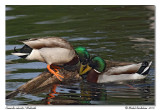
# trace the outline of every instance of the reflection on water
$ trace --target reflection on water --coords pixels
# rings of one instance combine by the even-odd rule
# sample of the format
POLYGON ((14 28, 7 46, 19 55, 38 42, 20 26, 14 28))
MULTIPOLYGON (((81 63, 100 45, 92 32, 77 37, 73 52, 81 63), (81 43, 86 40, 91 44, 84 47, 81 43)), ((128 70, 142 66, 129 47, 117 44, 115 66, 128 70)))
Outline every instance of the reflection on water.
MULTIPOLYGON (((31 98, 35 97, 34 98, 34 104, 44 104, 46 105, 51 104, 55 105, 72 104, 76 104, 89 105, 93 104, 104 105, 123 105, 125 104, 134 105, 138 103, 141 105, 149 104, 149 105, 153 103, 154 101, 154 97, 153 99, 154 93, 154 89, 150 86, 154 86, 153 85, 147 84, 145 80, 141 81, 139 81, 138 84, 131 82, 128 84, 118 84, 114 83, 102 84, 96 84, 84 82, 74 84, 66 85, 62 85, 57 84, 51 85, 51 86, 47 93, 44 94, 45 97, 43 99, 39 100, 38 100, 40 96, 34 97, 36 96, 30 97, 31 98)), ((26 93, 25 95, 22 95, 22 97, 26 97, 26 93)))
POLYGON ((26 16, 24 15, 18 15, 14 16, 6 16, 6 20, 10 20, 15 19, 26 16))
POLYGON ((55 98, 55 95, 60 93, 56 92, 56 88, 58 85, 59 84, 54 84, 51 90, 51 93, 49 93, 47 99, 46 97, 47 101, 47 104, 51 104, 50 98, 51 99, 55 100, 52 98, 55 98))
POLYGON ((144 60, 152 60, 153 62, 149 75, 145 80, 133 82, 133 81, 122 83, 92 84, 84 81, 75 83, 53 85, 44 91, 39 91, 33 94, 19 94, 13 98, 5 100, 7 105, 24 105, 29 104, 34 105, 51 104, 56 105, 71 104, 92 105, 90 104, 103 105, 154 105, 155 103, 154 95, 155 91, 154 84, 155 79, 154 58, 154 6, 7 6, 6 9, 6 93, 10 92, 14 90, 40 74, 45 70, 46 65, 47 64, 35 61, 27 61, 18 57, 11 55, 15 46, 18 50, 23 45, 18 40, 38 37, 51 36, 58 36, 63 38, 70 42, 74 47, 79 46, 84 46, 91 54, 100 56, 108 60, 132 62, 140 62, 144 60))

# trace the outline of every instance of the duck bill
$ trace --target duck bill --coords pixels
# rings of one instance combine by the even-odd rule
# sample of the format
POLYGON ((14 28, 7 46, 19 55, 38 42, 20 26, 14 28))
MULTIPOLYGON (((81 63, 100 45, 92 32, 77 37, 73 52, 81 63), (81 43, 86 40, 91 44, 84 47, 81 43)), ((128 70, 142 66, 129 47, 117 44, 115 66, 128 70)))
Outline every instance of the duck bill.
POLYGON ((92 69, 88 64, 86 65, 81 64, 80 69, 80 70, 79 74, 82 75, 86 73, 92 69))

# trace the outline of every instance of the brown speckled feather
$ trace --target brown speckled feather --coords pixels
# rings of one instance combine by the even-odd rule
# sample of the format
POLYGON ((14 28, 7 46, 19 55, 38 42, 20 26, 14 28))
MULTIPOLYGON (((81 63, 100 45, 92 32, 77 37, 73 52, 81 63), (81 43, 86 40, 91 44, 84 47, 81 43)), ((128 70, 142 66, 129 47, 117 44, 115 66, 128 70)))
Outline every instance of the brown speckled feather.
POLYGON ((107 65, 107 69, 108 68, 119 66, 123 66, 133 64, 135 63, 129 62, 118 62, 106 60, 105 61, 107 65))
POLYGON ((53 47, 59 47, 69 49, 73 49, 73 47, 65 40, 61 38, 57 37, 47 37, 43 38, 33 38, 28 40, 22 41, 23 43, 34 49, 38 49, 46 47, 50 47, 48 48, 53 47))
POLYGON ((117 62, 106 60, 106 68, 105 73, 109 75, 113 75, 126 74, 135 74, 133 73, 137 72, 141 65, 139 64, 132 63, 130 62, 117 62), (113 70, 117 68, 117 69, 118 70, 118 68, 124 68, 122 67, 126 68, 126 66, 132 65, 133 64, 133 66, 131 66, 127 69, 121 69, 121 71, 115 71, 111 71, 113 70))

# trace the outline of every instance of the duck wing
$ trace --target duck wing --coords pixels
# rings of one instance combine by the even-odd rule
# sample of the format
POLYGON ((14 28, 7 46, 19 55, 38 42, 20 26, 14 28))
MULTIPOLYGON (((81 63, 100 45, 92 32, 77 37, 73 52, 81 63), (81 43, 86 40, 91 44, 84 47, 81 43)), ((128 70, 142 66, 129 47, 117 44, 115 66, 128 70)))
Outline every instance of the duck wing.
POLYGON ((145 61, 141 63, 136 63, 138 64, 134 63, 125 63, 121 62, 123 63, 118 62, 114 62, 106 61, 106 64, 109 63, 108 66, 107 66, 105 71, 104 74, 109 75, 113 75, 128 74, 132 74, 137 73, 143 75, 148 74, 148 72, 152 63, 153 62, 149 62, 145 61))
POLYGON ((44 38, 33 38, 28 40, 22 41, 23 43, 34 49, 40 49, 46 47, 50 48, 55 47, 57 47, 69 49, 73 49, 73 47, 69 44, 70 43, 65 40, 61 38, 57 37, 46 37, 44 38))
POLYGON ((128 62, 117 62, 106 60, 106 66, 107 64, 106 69, 104 73, 104 74, 109 75, 114 75, 127 74, 131 74, 136 73, 141 66, 142 63, 134 64, 136 63, 128 62))
POLYGON ((107 68, 105 69, 110 69, 111 67, 124 66, 132 64, 135 64, 132 62, 119 62, 106 60, 105 61, 107 65, 107 68))
POLYGON ((141 66, 141 63, 137 63, 139 64, 132 64, 121 66, 112 67, 108 69, 105 73, 105 74, 110 75, 114 75, 127 74, 133 74, 137 72, 141 66))

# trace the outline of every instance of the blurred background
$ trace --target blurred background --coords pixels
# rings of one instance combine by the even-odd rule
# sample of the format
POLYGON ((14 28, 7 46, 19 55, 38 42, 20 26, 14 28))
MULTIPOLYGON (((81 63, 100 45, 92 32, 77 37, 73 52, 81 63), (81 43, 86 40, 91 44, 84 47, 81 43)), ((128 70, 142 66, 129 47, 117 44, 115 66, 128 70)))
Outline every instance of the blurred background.
MULTIPOLYGON (((154 85, 155 81, 155 68, 154 63, 155 47, 155 6, 142 6, 138 5, 122 6, 118 5, 114 6, 111 5, 87 6, 76 5, 78 6, 66 5, 62 6, 46 5, 37 6, 31 5, 8 5, 6 8, 6 93, 10 92, 16 89, 28 81, 42 73, 46 69, 46 64, 41 62, 31 61, 27 61, 18 57, 11 55, 15 46, 18 49, 24 45, 17 41, 21 40, 38 37, 55 36, 60 37, 65 39, 71 43, 75 47, 79 46, 83 46, 87 48, 91 55, 96 55, 100 56, 105 59, 114 61, 131 62, 141 62, 145 60, 150 61, 152 60, 153 62, 149 75, 145 80, 138 82, 130 82, 128 83, 137 89, 132 89, 123 84, 118 84, 114 83, 108 84, 93 84, 85 82, 78 82, 78 83, 58 85, 56 90, 60 93, 55 96, 60 100, 66 100, 66 102, 58 104, 81 104, 116 105, 155 105, 155 89, 154 85)), ((6 100, 6 105, 11 105, 46 104, 45 99, 51 91, 49 89, 48 91, 42 92, 35 94, 18 94, 15 98, 6 100)), ((57 104, 58 103, 55 102, 51 104, 57 104)))

